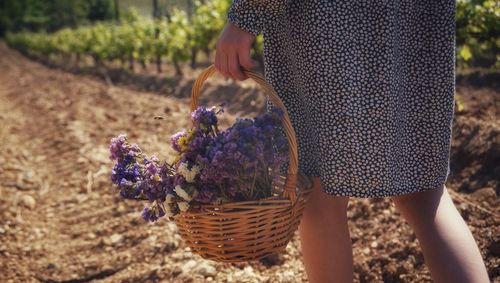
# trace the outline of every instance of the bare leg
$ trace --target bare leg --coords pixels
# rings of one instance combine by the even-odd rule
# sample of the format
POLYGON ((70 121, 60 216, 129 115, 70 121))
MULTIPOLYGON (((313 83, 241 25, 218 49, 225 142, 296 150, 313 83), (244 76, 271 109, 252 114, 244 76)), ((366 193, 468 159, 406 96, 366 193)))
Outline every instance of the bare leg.
POLYGON ((348 197, 334 197, 329 195, 322 191, 321 184, 318 178, 314 178, 313 192, 305 208, 299 229, 305 268, 310 283, 316 283, 353 282, 353 265, 352 244, 349 233, 347 222, 347 215, 348 197))
POLYGON ((467 225, 455 207, 445 187, 407 195, 392 197, 396 207, 414 230, 423 252, 426 263, 435 282, 451 282, 455 283, 466 282, 480 283, 489 281, 487 272, 481 255, 477 245, 467 225))

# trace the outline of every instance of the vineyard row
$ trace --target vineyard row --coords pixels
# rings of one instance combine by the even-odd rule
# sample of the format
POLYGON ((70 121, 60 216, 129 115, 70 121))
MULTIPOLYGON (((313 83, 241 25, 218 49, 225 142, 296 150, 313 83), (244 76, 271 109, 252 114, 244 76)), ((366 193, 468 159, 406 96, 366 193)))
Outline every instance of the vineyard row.
MULTIPOLYGON (((131 11, 126 15, 125 20, 119 23, 111 22, 104 22, 89 26, 84 26, 74 29, 66 28, 54 33, 32 32, 7 33, 6 40, 9 45, 24 52, 43 57, 59 56, 65 58, 71 58, 78 63, 85 57, 91 57, 96 65, 106 62, 120 61, 122 66, 128 66, 132 70, 136 61, 144 66, 150 63, 155 63, 159 72, 161 72, 161 62, 165 60, 170 64, 174 65, 178 74, 182 73, 179 64, 190 60, 194 63, 197 52, 203 52, 209 56, 211 52, 215 47, 217 39, 226 22, 228 8, 231 1, 223 0, 212 0, 205 3, 197 2, 193 16, 189 17, 184 10, 173 9, 168 18, 152 19, 141 18, 131 11)), ((262 46, 262 41, 259 37, 254 51, 261 54, 262 46)))

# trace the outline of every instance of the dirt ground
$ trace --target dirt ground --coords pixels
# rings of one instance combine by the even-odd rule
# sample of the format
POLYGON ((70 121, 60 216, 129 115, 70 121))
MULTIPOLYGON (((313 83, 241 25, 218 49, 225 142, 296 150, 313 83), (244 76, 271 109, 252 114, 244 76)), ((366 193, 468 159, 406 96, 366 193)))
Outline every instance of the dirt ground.
MULTIPOLYGON (((170 159, 172 154, 167 145, 168 137, 176 131, 189 125, 187 95, 193 79, 190 75, 180 79, 110 72, 102 79, 93 72, 74 74, 30 60, 0 42, 0 282, 298 282, 307 282, 303 264, 298 232, 282 256, 244 264, 222 264, 204 260, 189 250, 178 235, 176 226, 165 219, 153 224, 145 223, 140 217, 141 203, 121 200, 109 179, 111 161, 107 158, 110 138, 122 132, 141 145, 146 152, 158 154, 161 159, 170 159), (152 119, 160 114, 165 120, 152 119)), ((498 116, 500 105, 500 93, 497 87, 481 87, 462 79, 456 90, 466 109, 456 114, 452 152, 452 171, 448 184, 452 198, 474 234, 486 263, 491 280, 500 282, 500 216, 498 196, 500 192, 500 122, 498 116)), ((414 234, 388 199, 352 199, 348 207, 357 282, 430 282, 431 278, 414 234)), ((228 100, 232 115, 254 114, 263 108, 264 99, 250 81, 236 86, 230 82, 214 78, 206 89, 202 102, 209 105, 228 100)))

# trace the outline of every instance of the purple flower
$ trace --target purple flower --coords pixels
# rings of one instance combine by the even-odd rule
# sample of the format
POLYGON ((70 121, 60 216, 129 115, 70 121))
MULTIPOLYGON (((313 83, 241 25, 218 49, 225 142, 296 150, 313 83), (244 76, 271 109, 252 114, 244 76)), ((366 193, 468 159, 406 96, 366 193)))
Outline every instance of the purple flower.
POLYGON ((199 190, 198 194, 195 198, 195 200, 201 203, 205 203, 208 204, 212 203, 216 200, 218 191, 216 186, 203 185, 199 190))
MULTIPOLYGON (((203 156, 198 156, 194 161, 202 168, 200 174, 200 181, 206 184, 213 184, 220 188, 225 188, 222 194, 229 197, 233 200, 248 197, 252 190, 252 183, 254 178, 262 178, 264 174, 269 174, 267 169, 261 168, 273 168, 282 164, 286 161, 288 144, 283 132, 279 131, 283 112, 277 108, 254 119, 239 118, 233 126, 218 134, 208 146, 203 156)), ((272 180, 266 176, 265 180, 272 180)))
POLYGON ((141 194, 140 185, 142 181, 142 178, 139 165, 135 161, 135 159, 125 159, 120 162, 116 163, 112 170, 111 178, 112 182, 116 184, 120 188, 122 197, 127 198, 135 198, 141 194))
POLYGON ((170 217, 179 213, 180 208, 191 207, 191 201, 202 203, 213 203, 221 201, 237 201, 255 199, 270 196, 272 178, 268 170, 275 172, 288 160, 288 143, 281 126, 283 111, 275 108, 253 119, 240 118, 230 127, 220 133, 217 128, 218 121, 216 115, 222 109, 200 107, 191 114, 195 127, 186 131, 179 132, 170 137, 170 141, 173 149, 179 154, 175 164, 161 163, 155 156, 147 157, 136 144, 129 144, 125 135, 122 134, 112 139, 110 146, 110 158, 116 161, 110 179, 119 187, 121 196, 125 198, 147 198, 151 204, 142 211, 142 217, 148 221, 155 221, 165 215, 170 217), (183 200, 181 207, 177 201, 183 200))
POLYGON ((120 189, 120 194, 123 198, 132 199, 133 199, 140 195, 141 191, 140 186, 140 182, 135 183, 125 179, 122 179, 118 185, 120 189))
POLYGON ((120 134, 120 135, 116 137, 111 139, 111 143, 109 149, 111 154, 110 157, 111 160, 120 160, 129 157, 135 157, 139 155, 141 151, 139 147, 135 144, 131 145, 127 142, 127 139, 125 134, 120 134))
POLYGON ((177 175, 173 176, 173 187, 175 188, 177 186, 181 186, 181 188, 186 181, 184 177, 180 175, 175 174, 177 175))
POLYGON ((157 221, 157 220, 165 215, 165 212, 163 208, 155 203, 154 203, 149 207, 145 207, 142 212, 141 214, 142 218, 146 221, 153 222, 157 221))
POLYGON ((181 131, 171 136, 171 144, 172 148, 178 152, 182 152, 181 151, 179 144, 179 140, 181 137, 185 137, 187 135, 186 131, 181 131))
POLYGON ((174 170, 172 166, 166 163, 161 166, 160 175, 162 181, 162 185, 164 189, 164 194, 169 194, 173 193, 175 187, 174 183, 175 175, 172 174, 174 174, 174 170))
POLYGON ((110 150, 111 156, 109 157, 113 160, 115 160, 122 156, 122 153, 124 145, 126 142, 126 135, 124 134, 120 134, 120 135, 111 139, 110 150))
POLYGON ((216 126, 218 121, 216 114, 215 109, 208 109, 204 107, 197 107, 199 108, 192 112, 191 116, 195 124, 195 127, 199 128, 205 131, 210 130, 212 126, 216 126))
POLYGON ((143 181, 141 184, 142 193, 151 201, 158 200, 164 201, 166 196, 169 182, 168 177, 162 172, 164 168, 160 166, 156 157, 148 158, 146 155, 143 159, 142 172, 143 177, 143 181))
POLYGON ((205 149, 206 145, 210 140, 210 138, 205 136, 201 130, 197 129, 194 132, 188 145, 191 151, 199 152, 203 152, 205 149))
POLYGON ((173 172, 173 168, 167 164, 159 165, 159 160, 155 156, 149 157, 141 153, 140 148, 135 144, 131 145, 127 142, 125 134, 112 139, 110 147, 111 156, 116 162, 111 173, 111 179, 113 183, 117 185, 120 190, 120 195, 125 198, 134 199, 143 196, 147 197, 150 201, 158 200, 163 201, 167 193, 173 192, 173 182, 172 178, 173 172))
POLYGON ((147 173, 151 176, 155 176, 159 175, 160 171, 160 168, 158 164, 159 161, 157 157, 155 156, 153 156, 149 158, 146 155, 143 159, 144 167, 145 168, 147 173))

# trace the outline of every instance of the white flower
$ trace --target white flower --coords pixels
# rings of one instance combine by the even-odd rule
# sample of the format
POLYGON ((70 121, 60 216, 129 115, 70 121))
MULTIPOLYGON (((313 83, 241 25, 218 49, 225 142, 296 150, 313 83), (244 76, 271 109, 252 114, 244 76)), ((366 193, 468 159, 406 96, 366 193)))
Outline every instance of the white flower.
POLYGON ((177 171, 177 172, 185 178, 187 182, 188 182, 192 183, 196 177, 199 172, 200 172, 200 168, 199 167, 195 165, 191 169, 188 169, 188 164, 186 163, 181 163, 178 168, 177 171))
POLYGON ((174 215, 174 213, 173 213, 170 205, 166 205, 165 208, 165 216, 169 217, 173 217, 174 215))
POLYGON ((189 203, 187 202, 178 202, 177 204, 180 210, 180 211, 184 212, 188 210, 189 208, 189 203))
POLYGON ((170 204, 174 202, 174 200, 175 196, 172 194, 167 194, 166 196, 165 203, 170 204))
POLYGON ((190 175, 189 173, 186 179, 187 181, 188 182, 193 182, 196 177, 200 171, 200 168, 196 165, 192 167, 190 171, 190 175))
POLYGON ((179 185, 177 185, 174 190, 178 196, 187 201, 191 201, 192 197, 179 185))
POLYGON ((185 178, 187 177, 185 176, 189 173, 189 169, 187 167, 187 163, 180 163, 178 167, 177 172, 185 178))

